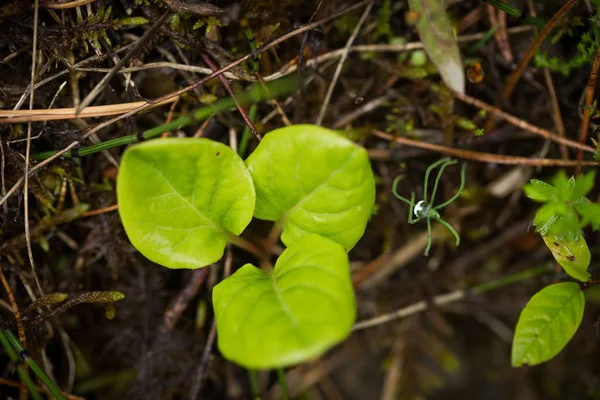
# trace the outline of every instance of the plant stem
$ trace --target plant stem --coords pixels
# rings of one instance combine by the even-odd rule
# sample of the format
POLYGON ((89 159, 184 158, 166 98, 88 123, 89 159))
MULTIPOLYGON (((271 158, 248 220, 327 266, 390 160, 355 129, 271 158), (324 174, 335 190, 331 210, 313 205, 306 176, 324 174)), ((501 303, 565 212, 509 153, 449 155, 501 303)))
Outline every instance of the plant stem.
MULTIPOLYGON (((244 155, 246 152, 251 132, 250 128, 246 125, 244 128, 243 132, 238 148, 238 153, 241 158, 244 158, 244 155)), ((256 103, 251 106, 249 113, 249 118, 251 122, 255 121, 257 113, 257 107, 256 103)))
POLYGON ((521 59, 516 69, 511 73, 506 81, 504 89, 502 94, 504 99, 508 100, 516 86, 527 66, 544 40, 556 25, 578 1, 576 0, 568 0, 563 6, 544 26, 536 38, 532 43, 526 53, 521 59))
POLYGON ((248 370, 249 380, 253 398, 255 400, 261 400, 261 397, 259 385, 257 371, 255 370, 248 370))
MULTIPOLYGON (((82 148, 65 152, 62 156, 67 158, 82 157, 115 147, 121 146, 153 138, 161 135, 162 133, 182 128, 193 123, 203 121, 213 115, 227 111, 237 106, 235 102, 231 97, 219 101, 209 106, 198 109, 185 116, 180 117, 170 122, 147 130, 140 133, 125 136, 82 148)), ((267 97, 267 89, 263 89, 261 85, 255 84, 249 89, 238 96, 238 103, 242 105, 254 102, 259 102, 263 100, 267 97)), ((268 83, 268 92, 273 96, 279 96, 293 91, 296 86, 296 79, 284 78, 268 83)), ((48 151, 32 155, 32 159, 38 161, 45 160, 58 152, 56 151, 48 151)))
POLYGON ((42 382, 51 394, 58 400, 66 400, 60 389, 55 384, 28 354, 24 349, 19 341, 11 330, 6 330, 2 332, 8 340, 8 341, 12 346, 19 354, 23 360, 29 367, 32 371, 42 382))
POLYGON ((5 334, 9 330, 0 331, 0 341, 5 349, 10 358, 13 363, 17 364, 17 369, 19 376, 34 400, 42 400, 43 398, 37 390, 35 385, 30 376, 27 370, 23 365, 19 364, 20 360, 18 355, 10 343, 8 339, 5 334))
POLYGON ((523 280, 549 272, 548 268, 544 266, 542 267, 536 267, 489 282, 478 285, 470 289, 459 290, 436 296, 430 301, 420 301, 386 314, 358 322, 351 330, 356 331, 371 327, 376 326, 425 311, 430 307, 430 304, 441 306, 461 300, 470 295, 478 294, 503 287, 523 280))
POLYGON ((285 372, 282 368, 278 368, 277 370, 277 374, 281 389, 282 397, 283 400, 288 400, 288 391, 286 377, 285 372))
POLYGON ((258 258, 261 258, 265 250, 260 249, 257 245, 239 236, 232 234, 228 234, 228 241, 234 245, 245 250, 253 255, 258 258))
POLYGON ((488 282, 478 285, 469 290, 471 294, 479 294, 525 280, 532 277, 543 274, 548 272, 548 268, 544 266, 527 269, 521 272, 517 273, 488 282))

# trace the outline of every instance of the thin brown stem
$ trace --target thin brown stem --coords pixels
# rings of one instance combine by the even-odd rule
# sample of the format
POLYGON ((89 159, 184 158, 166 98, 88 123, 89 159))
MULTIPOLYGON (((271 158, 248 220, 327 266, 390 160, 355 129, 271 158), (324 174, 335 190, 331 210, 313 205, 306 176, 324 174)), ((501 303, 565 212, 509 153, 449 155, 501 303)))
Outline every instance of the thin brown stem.
MULTIPOLYGON (((583 112, 583 117, 581 121, 578 142, 583 145, 589 133, 590 117, 594 110, 592 104, 593 103, 598 76, 598 72, 600 68, 600 47, 598 47, 588 82, 585 95, 585 100, 583 112)), ((577 154, 577 161, 580 162, 583 160, 583 153, 580 148, 577 154)), ((579 164, 576 168, 575 175, 578 175, 581 171, 581 167, 579 164)))
POLYGON ((506 82, 503 92, 503 99, 508 100, 526 68, 541 44, 556 25, 575 4, 579 0, 568 0, 566 4, 550 19, 530 46, 525 55, 520 61, 516 69, 511 73, 506 82))
MULTIPOLYGON (((428 301, 420 301, 400 309, 380 316, 358 322, 351 330, 356 331, 383 324, 394 320, 407 317, 424 311, 430 307, 428 301)), ((437 306, 441 306, 461 300, 465 297, 466 292, 462 290, 459 290, 445 294, 437 296, 432 299, 432 303, 437 306)))
POLYGON ((51 9, 65 9, 74 8, 89 4, 94 2, 97 0, 72 0, 74 1, 65 2, 45 1, 40 4, 40 8, 51 9))
POLYGON ((185 287, 177 296, 165 312, 163 319, 163 323, 160 329, 163 334, 172 330, 180 317, 187 307, 190 302, 198 293, 208 274, 210 266, 193 271, 191 278, 185 287))
POLYGON ((118 210, 118 204, 115 204, 110 206, 99 209, 86 212, 81 215, 81 217, 88 217, 102 214, 118 210))
POLYGON ((570 147, 593 153, 596 151, 593 147, 559 136, 516 117, 501 110, 480 100, 465 94, 454 92, 454 95, 459 99, 478 108, 483 109, 496 116, 517 127, 550 140, 570 147))
MULTIPOLYGON (((534 158, 522 157, 516 156, 500 155, 492 153, 486 153, 454 148, 425 142, 422 142, 398 136, 394 136, 384 132, 376 130, 371 130, 372 134, 383 139, 411 146, 429 150, 465 159, 476 161, 509 165, 524 165, 546 167, 574 167, 579 163, 575 160, 565 160, 534 158)), ((600 162, 590 161, 584 161, 582 165, 600 166, 600 162)))
MULTIPOLYGON (((29 121, 27 130, 26 153, 25 158, 24 181, 24 216, 25 234, 28 256, 33 277, 40 294, 44 293, 36 272, 31 243, 29 221, 29 173, 30 159, 32 123, 29 121)), ((30 86, 33 87, 35 82, 36 69, 37 41, 39 10, 39 0, 35 0, 34 7, 33 51, 32 56, 30 86)), ((29 111, 33 110, 34 96, 34 90, 31 89, 29 99, 29 111)))
POLYGON ((0 267, 0 279, 4 287, 7 292, 9 299, 15 318, 18 330, 19 338, 24 348, 27 347, 24 327, 20 311, 16 302, 14 295, 1 266, 0 267))
MULTIPOLYGON (((317 21, 298 28, 273 40, 268 40, 256 50, 223 67, 195 83, 191 85, 142 105, 126 113, 99 124, 90 130, 79 140, 71 142, 68 146, 59 151, 49 158, 38 164, 31 169, 30 174, 43 167, 77 146, 83 141, 93 134, 117 121, 127 118, 158 104, 157 103, 164 102, 188 92, 244 62, 269 49, 274 47, 288 39, 304 32, 311 30, 340 16, 350 12, 367 4, 371 0, 364 0, 339 12, 334 13, 317 21)), ((4 203, 20 186, 23 182, 23 178, 20 178, 0 201, 0 205, 4 203)))
POLYGON ((272 104, 281 117, 283 123, 287 126, 293 125, 289 119, 285 113, 278 100, 271 95, 268 88, 265 83, 265 82, 259 73, 255 72, 255 76, 257 80, 270 99, 272 104))
POLYGON ((257 245, 239 236, 231 234, 228 237, 228 241, 235 246, 245 250, 256 257, 260 259, 264 251, 264 250, 260 249, 257 245))
POLYGON ((360 19, 354 28, 353 32, 348 40, 341 57, 337 65, 331 82, 329 86, 318 115, 316 122, 317 125, 321 125, 328 107, 333 91, 341 73, 342 68, 349 53, 352 44, 358 35, 362 26, 369 14, 374 2, 370 1, 364 11, 360 19))
MULTIPOLYGON (((222 84, 233 100, 237 108, 249 129, 256 139, 260 141, 262 138, 254 126, 247 113, 237 99, 229 83, 225 77, 221 73, 218 77, 222 84)), ((201 53, 201 56, 206 64, 214 71, 218 70, 216 66, 212 61, 209 56, 204 53, 201 53)))

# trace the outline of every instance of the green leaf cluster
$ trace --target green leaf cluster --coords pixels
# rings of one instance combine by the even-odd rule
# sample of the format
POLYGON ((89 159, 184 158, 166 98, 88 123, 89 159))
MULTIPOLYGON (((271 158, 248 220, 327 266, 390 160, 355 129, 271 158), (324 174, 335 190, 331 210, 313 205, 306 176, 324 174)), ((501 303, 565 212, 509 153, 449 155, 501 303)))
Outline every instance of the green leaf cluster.
POLYGON ((204 26, 206 26, 206 33, 209 33, 212 29, 214 26, 220 27, 224 26, 224 23, 219 19, 213 16, 207 16, 209 17, 204 17, 200 19, 195 22, 192 29, 195 30, 200 28, 204 26))
POLYGON ((102 5, 94 12, 89 14, 84 18, 80 7, 76 8, 76 20, 70 28, 52 29, 50 34, 45 38, 45 42, 52 44, 52 48, 51 53, 56 57, 62 48, 75 49, 77 45, 81 45, 86 53, 88 53, 90 45, 97 54, 102 54, 102 48, 100 42, 103 39, 110 48, 112 44, 107 33, 107 29, 119 29, 125 26, 148 24, 148 19, 141 17, 128 17, 117 19, 112 19, 112 6, 107 7, 102 5))
POLYGON ((316 357, 346 337, 355 321, 356 309, 347 253, 362 236, 375 202, 375 181, 366 150, 334 131, 311 125, 298 125, 275 130, 267 134, 245 162, 229 146, 206 139, 163 139, 150 141, 130 147, 124 154, 117 181, 119 212, 126 232, 133 245, 150 260, 169 268, 200 268, 220 260, 227 242, 243 245, 240 235, 253 217, 276 222, 274 232, 281 232, 281 240, 287 247, 272 268, 260 268, 248 263, 213 288, 213 297, 219 349, 226 358, 248 368, 278 368, 306 361, 316 357))
POLYGON ((588 270, 591 259, 589 248, 580 230, 590 223, 595 230, 600 227, 600 205, 591 202, 585 197, 594 186, 595 172, 591 171, 576 178, 568 178, 562 170, 553 179, 552 185, 536 180, 524 186, 525 194, 533 200, 544 204, 536 213, 534 224, 556 260, 569 276, 584 283, 564 282, 548 286, 533 296, 521 312, 514 335, 512 350, 512 363, 514 367, 535 365, 549 360, 557 355, 569 342, 577 330, 583 318, 585 299, 582 288, 589 286, 591 276, 588 270))
POLYGON ((383 38, 390 38, 394 35, 390 23, 393 11, 392 10, 392 0, 383 0, 382 4, 378 11, 375 28, 373 31, 373 40, 376 41, 383 38))
POLYGON ((567 178, 565 171, 560 171, 553 179, 551 184, 535 179, 524 186, 525 194, 534 201, 543 203, 536 213, 533 224, 542 236, 555 236, 571 241, 576 240, 581 234, 582 229, 591 224, 594 230, 600 229, 600 204, 593 203, 585 197, 593 188, 595 177, 595 172, 591 171, 576 178, 567 178))
MULTIPOLYGON (((572 70, 587 64, 593 61, 597 49, 600 45, 600 29, 598 23, 600 12, 598 9, 596 15, 590 19, 589 30, 581 35, 577 48, 576 54, 571 58, 566 60, 554 56, 550 56, 547 52, 537 51, 534 57, 534 63, 537 67, 550 69, 552 71, 561 73, 565 76, 569 76, 572 70)), ((572 32, 567 30, 559 33, 566 33, 570 36, 572 32)), ((561 37, 557 36, 553 43, 561 37)))

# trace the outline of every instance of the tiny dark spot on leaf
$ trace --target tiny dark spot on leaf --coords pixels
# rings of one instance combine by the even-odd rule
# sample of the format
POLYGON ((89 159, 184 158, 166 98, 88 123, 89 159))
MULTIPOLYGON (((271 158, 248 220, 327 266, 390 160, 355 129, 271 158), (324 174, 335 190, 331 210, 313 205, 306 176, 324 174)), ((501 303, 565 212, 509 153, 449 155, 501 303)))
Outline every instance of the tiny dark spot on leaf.
POLYGON ((576 257, 572 256, 568 256, 567 259, 572 262, 576 261, 576 257))
POLYGON ((559 243, 555 242, 552 243, 556 246, 559 246, 559 243))
POLYGON ((220 152, 218 152, 217 151, 216 156, 219 156, 220 154, 220 152))

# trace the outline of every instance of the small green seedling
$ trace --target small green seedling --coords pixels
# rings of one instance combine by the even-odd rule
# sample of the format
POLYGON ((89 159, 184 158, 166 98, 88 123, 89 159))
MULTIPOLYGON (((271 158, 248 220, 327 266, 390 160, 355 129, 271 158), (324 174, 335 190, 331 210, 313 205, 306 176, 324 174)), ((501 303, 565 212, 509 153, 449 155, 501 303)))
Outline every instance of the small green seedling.
POLYGON ((313 359, 348 336, 355 321, 356 309, 347 254, 362 237, 375 202, 375 181, 366 150, 333 131, 313 125, 297 125, 274 130, 266 135, 245 162, 229 146, 203 138, 156 139, 130 147, 124 152, 117 182, 119 212, 126 232, 133 245, 150 260, 169 268, 200 268, 216 262, 222 257, 227 243, 254 250, 262 268, 246 264, 214 287, 213 297, 219 349, 226 358, 249 369, 281 368, 313 359), (262 250, 239 236, 253 217, 274 222, 274 238, 279 235, 286 248, 272 268, 269 262, 269 249, 262 250))
POLYGON ((537 179, 532 179, 530 183, 524 186, 525 193, 530 199, 543 204, 537 211, 533 223, 537 230, 543 237, 552 235, 572 241, 576 240, 586 226, 591 225, 594 230, 600 229, 600 204, 591 202, 586 196, 593 188, 595 180, 595 173, 593 170, 576 178, 567 178, 565 171, 560 171, 552 180, 552 185, 537 179))
POLYGON ((581 230, 590 224, 594 230, 600 229, 600 205, 592 202, 585 197, 593 188, 595 175, 594 171, 568 179, 562 170, 553 178, 552 185, 535 179, 524 186, 525 194, 533 200, 544 204, 537 210, 533 223, 556 260, 568 275, 581 282, 563 282, 547 286, 533 296, 521 312, 515 331, 512 348, 512 365, 516 367, 537 365, 551 359, 561 352, 575 334, 582 321, 585 305, 584 289, 600 283, 598 280, 592 280, 588 269, 591 259, 591 255, 581 230))
POLYGON ((412 192, 410 201, 397 193, 397 186, 402 176, 399 176, 394 180, 392 189, 394 196, 409 205, 409 223, 414 224, 425 218, 428 230, 428 243, 424 253, 427 257, 432 243, 431 228, 431 221, 432 219, 442 224, 452 232, 456 240, 456 246, 460 245, 460 238, 456 230, 448 223, 442 219, 438 211, 445 207, 457 199, 463 191, 465 184, 465 178, 466 164, 463 164, 461 171, 461 181, 460 188, 454 196, 440 205, 434 206, 435 197, 440 179, 443 172, 446 167, 456 164, 458 160, 453 160, 449 158, 444 158, 430 165, 427 169, 425 174, 424 191, 424 199, 415 204, 415 193, 412 192), (427 193, 429 176, 432 170, 439 166, 440 168, 436 178, 431 196, 429 201, 427 193), (413 211, 415 218, 413 217, 413 211))

